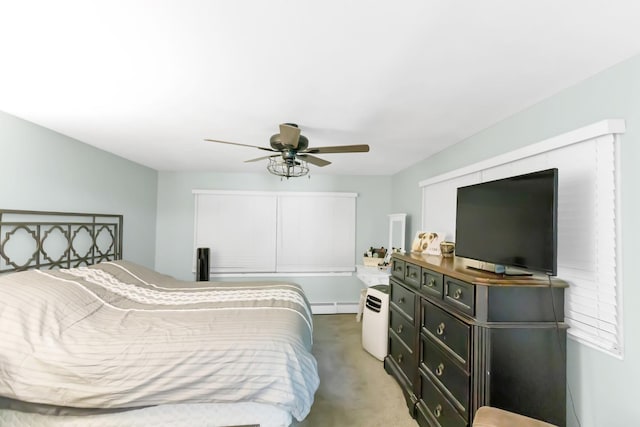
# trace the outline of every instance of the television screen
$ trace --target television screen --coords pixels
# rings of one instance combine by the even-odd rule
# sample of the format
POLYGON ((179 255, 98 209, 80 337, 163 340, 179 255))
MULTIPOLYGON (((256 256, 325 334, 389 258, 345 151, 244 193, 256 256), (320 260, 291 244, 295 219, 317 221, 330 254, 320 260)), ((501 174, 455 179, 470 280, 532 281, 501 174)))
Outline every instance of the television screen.
POLYGON ((557 271, 557 205, 558 171, 556 168, 458 188, 457 193, 456 224, 456 255, 505 267, 509 266, 556 275, 557 271))

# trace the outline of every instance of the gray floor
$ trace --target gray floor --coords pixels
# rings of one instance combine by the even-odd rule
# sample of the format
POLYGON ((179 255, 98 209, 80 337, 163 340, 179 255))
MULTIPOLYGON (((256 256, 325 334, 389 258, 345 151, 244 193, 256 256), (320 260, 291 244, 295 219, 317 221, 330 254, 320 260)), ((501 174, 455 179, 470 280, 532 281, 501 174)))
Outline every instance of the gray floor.
POLYGON ((294 425, 306 427, 388 427, 416 427, 417 423, 410 416, 400 388, 384 370, 383 363, 362 349, 361 340, 361 329, 362 323, 356 322, 354 314, 338 314, 334 315, 314 315, 314 346, 313 353, 318 361, 321 384, 315 396, 314 404, 308 417, 303 421, 294 425))

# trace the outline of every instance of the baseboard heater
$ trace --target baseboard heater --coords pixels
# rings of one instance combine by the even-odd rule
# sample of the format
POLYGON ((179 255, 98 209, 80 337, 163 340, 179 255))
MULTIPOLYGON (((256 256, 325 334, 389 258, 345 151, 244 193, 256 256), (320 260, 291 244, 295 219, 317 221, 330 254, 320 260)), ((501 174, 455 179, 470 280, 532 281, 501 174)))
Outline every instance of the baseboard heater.
POLYGON ((312 314, 330 314, 353 313, 358 313, 359 307, 359 303, 355 302, 319 302, 315 303, 311 303, 312 314))

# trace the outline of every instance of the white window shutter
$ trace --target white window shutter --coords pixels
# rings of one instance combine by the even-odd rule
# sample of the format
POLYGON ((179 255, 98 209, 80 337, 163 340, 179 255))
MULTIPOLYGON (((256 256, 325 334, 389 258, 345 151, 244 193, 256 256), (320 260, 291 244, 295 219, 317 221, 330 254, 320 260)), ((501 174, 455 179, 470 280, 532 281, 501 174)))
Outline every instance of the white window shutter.
POLYGON ((618 357, 623 356, 622 309, 619 277, 618 242, 619 234, 616 214, 619 190, 616 186, 618 179, 616 148, 618 143, 616 134, 624 132, 624 126, 612 121, 604 121, 497 157, 420 183, 423 188, 423 224, 447 224, 455 210, 452 183, 478 172, 481 182, 548 168, 557 167, 559 171, 558 228, 558 277, 568 282, 570 286, 565 293, 565 320, 569 326, 568 335, 580 342, 618 357), (442 211, 448 218, 437 217, 442 211), (442 208, 442 202, 450 206, 442 208))
POLYGON ((568 192, 575 192, 579 197, 567 197, 562 200, 574 202, 563 204, 563 210, 559 210, 559 230, 570 230, 574 235, 560 235, 559 240, 565 244, 559 254, 558 276, 570 283, 570 288, 566 295, 565 314, 566 320, 570 327, 569 334, 584 343, 618 356, 622 353, 620 308, 618 301, 618 289, 616 270, 616 186, 615 139, 611 135, 580 144, 581 149, 590 151, 590 156, 581 156, 579 162, 574 159, 567 162, 565 169, 574 171, 584 169, 584 173, 571 179, 571 187, 562 188, 568 192))
POLYGON ((325 196, 283 196, 279 197, 277 264, 278 271, 283 272, 311 271, 316 272, 342 272, 353 271, 355 262, 355 197, 340 197, 332 195, 325 196))
POLYGON ((211 272, 274 272, 276 268, 275 248, 276 242, 276 231, 274 226, 276 219, 276 201, 273 197, 255 194, 249 197, 241 194, 196 194, 195 223, 195 248, 202 247, 210 248, 211 272))
POLYGON ((471 185, 479 183, 481 179, 480 173, 473 173, 447 180, 431 185, 423 187, 422 193, 423 201, 423 214, 421 231, 427 232, 436 231, 444 232, 446 240, 454 241, 455 237, 456 209, 457 199, 457 188, 463 186, 471 185))
POLYGON ((198 247, 210 247, 211 258, 210 271, 215 274, 278 273, 344 273, 355 271, 356 193, 316 193, 204 190, 192 190, 195 195, 194 256, 198 247))

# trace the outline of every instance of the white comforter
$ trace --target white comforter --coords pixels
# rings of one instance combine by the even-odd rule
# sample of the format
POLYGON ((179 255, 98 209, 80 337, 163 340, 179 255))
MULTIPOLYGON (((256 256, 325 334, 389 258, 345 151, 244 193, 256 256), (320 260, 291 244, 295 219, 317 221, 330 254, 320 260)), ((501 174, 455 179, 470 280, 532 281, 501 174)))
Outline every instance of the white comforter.
POLYGON ((308 414, 319 383, 316 361, 310 352, 312 341, 312 319, 306 299, 298 285, 287 283, 253 283, 229 284, 181 282, 128 262, 118 261, 85 268, 50 272, 30 271, 0 276, 0 396, 27 402, 77 408, 127 408, 166 404, 248 402, 265 403, 284 408, 300 421, 308 414))

